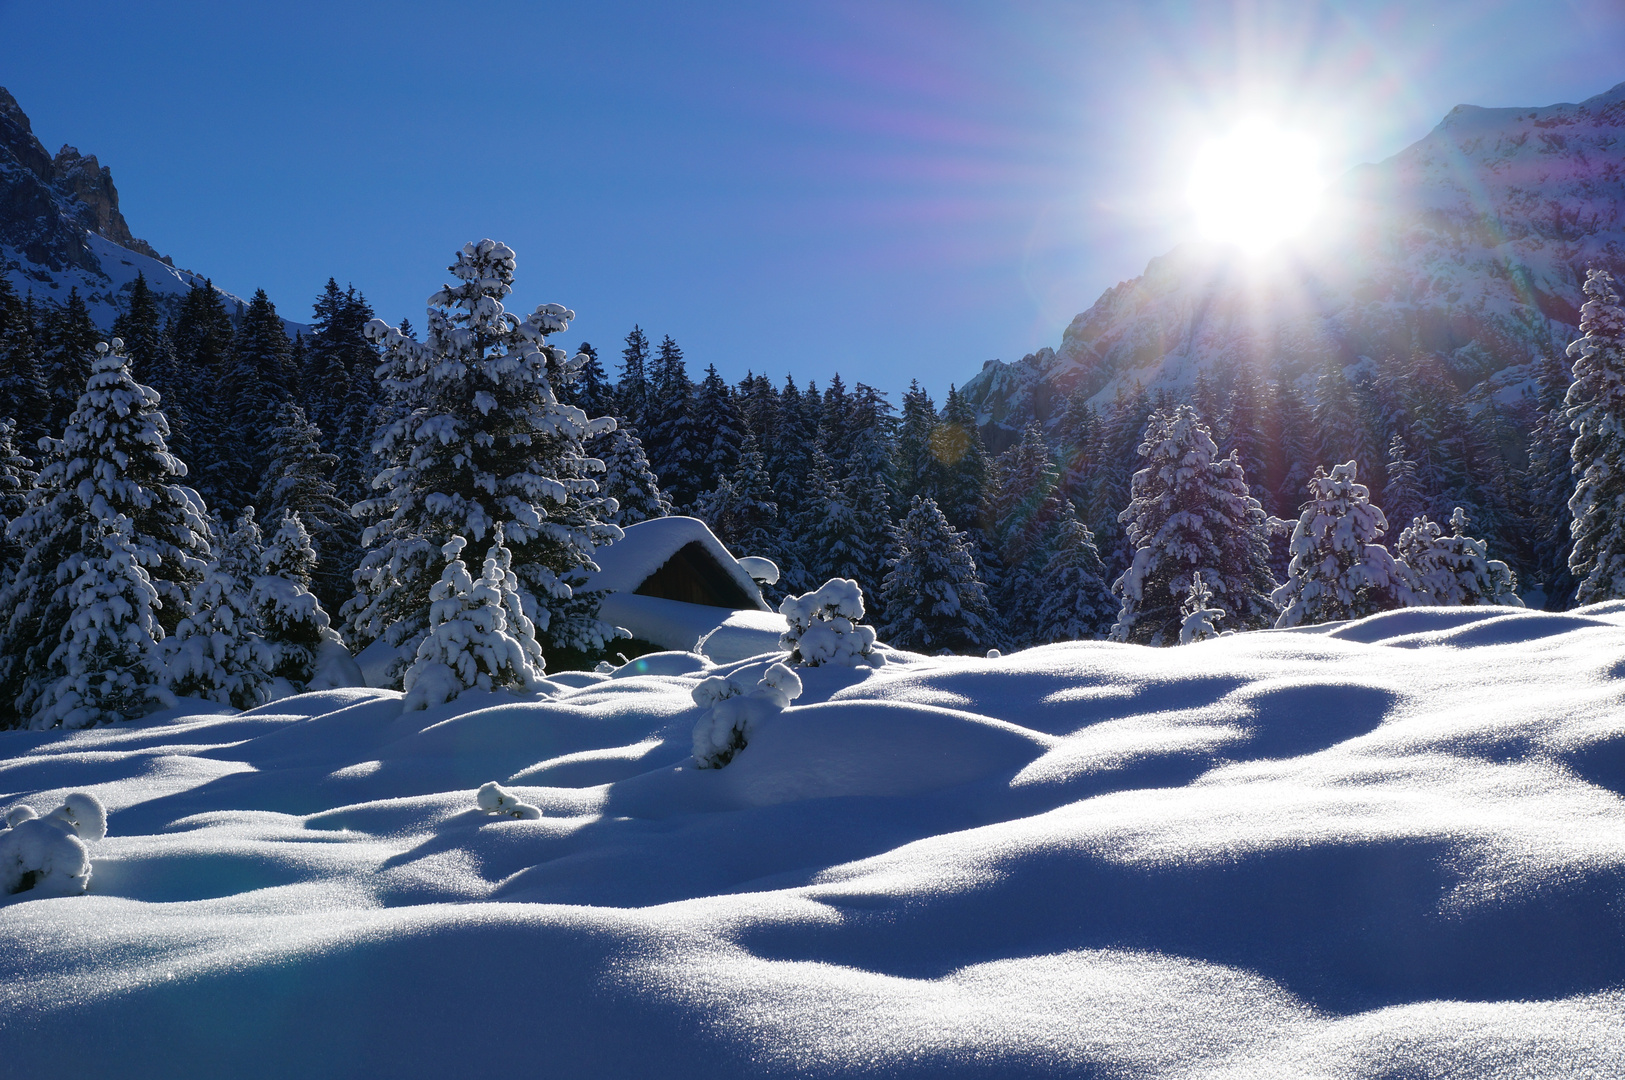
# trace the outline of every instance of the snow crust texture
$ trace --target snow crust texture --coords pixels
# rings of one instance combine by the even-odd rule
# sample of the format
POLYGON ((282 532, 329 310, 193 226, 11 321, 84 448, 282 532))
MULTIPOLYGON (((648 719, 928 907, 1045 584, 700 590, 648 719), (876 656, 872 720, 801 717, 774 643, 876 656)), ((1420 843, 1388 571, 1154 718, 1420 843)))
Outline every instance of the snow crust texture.
POLYGON ((445 1076, 500 1072, 549 1077, 1622 1077, 1625 1039, 1625 602, 1556 614, 1493 606, 1405 608, 1351 622, 1224 636, 1173 650, 1088 641, 988 658, 888 653, 885 666, 780 667, 774 653, 720 666, 692 653, 653 653, 605 673, 558 673, 527 692, 466 690, 453 702, 405 712, 399 692, 351 687, 297 695, 244 712, 197 701, 133 722, 71 732, 0 731, 0 839, 44 821, 29 811, 93 796, 116 828, 95 841, 94 815, 68 814, 59 837, 94 854, 88 886, 0 895, 0 1044, 7 1077, 61 1076, 66 1031, 75 1075, 93 1077, 445 1076), (770 689, 777 694, 723 769, 696 768, 696 724, 770 689))

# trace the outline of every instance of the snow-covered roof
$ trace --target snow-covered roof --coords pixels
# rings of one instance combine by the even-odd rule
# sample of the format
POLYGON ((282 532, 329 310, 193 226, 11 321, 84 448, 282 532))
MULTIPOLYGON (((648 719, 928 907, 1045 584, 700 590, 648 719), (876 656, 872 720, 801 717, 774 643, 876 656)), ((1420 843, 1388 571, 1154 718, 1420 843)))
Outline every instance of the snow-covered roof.
MULTIPOLYGON (((644 521, 625 527, 624 539, 597 550, 594 557, 601 569, 585 582, 584 590, 617 593, 634 593, 675 555, 691 544, 698 545, 739 588, 755 610, 772 610, 762 598, 758 585, 703 521, 692 517, 672 516, 644 521)), ((722 622, 719 607, 706 617, 711 620, 704 633, 722 622)), ((671 647, 692 648, 695 638, 690 638, 685 644, 671 647)), ((602 617, 614 622, 606 612, 602 617)))
POLYGON ((600 607, 599 617, 612 624, 625 628, 636 638, 667 649, 697 652, 720 664, 778 650, 779 637, 787 630, 787 624, 783 616, 769 611, 737 610, 689 603, 628 592, 607 594, 600 607))

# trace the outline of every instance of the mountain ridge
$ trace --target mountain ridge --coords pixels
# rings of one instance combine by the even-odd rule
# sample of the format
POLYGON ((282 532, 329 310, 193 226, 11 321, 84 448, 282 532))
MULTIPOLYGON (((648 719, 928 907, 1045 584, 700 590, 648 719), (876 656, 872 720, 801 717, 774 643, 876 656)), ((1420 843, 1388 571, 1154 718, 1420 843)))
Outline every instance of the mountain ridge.
POLYGON ((1579 300, 1586 267, 1625 268, 1625 82, 1579 103, 1506 108, 1457 105, 1427 136, 1382 162, 1357 166, 1332 187, 1315 233, 1281 249, 1272 263, 1250 263, 1230 249, 1190 242, 1149 260, 1145 273, 1111 287, 1066 327, 1059 347, 1041 349, 1016 362, 990 361, 962 389, 994 442, 1032 419, 1052 424, 1067 396, 1081 392, 1101 404, 1131 386, 1187 388, 1201 375, 1224 378, 1224 365, 1244 363, 1312 386, 1312 376, 1329 365, 1383 364, 1421 350, 1442 356, 1471 400, 1508 402, 1523 394, 1531 361, 1560 352, 1577 333, 1579 300))

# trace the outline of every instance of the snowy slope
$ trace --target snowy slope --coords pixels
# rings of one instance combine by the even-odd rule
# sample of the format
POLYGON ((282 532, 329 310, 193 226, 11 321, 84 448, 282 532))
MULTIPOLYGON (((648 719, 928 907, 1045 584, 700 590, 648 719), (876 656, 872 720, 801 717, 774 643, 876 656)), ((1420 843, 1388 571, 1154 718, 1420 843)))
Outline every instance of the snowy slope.
POLYGON ((1625 704, 1617 676, 1625 645, 1625 604, 1555 615, 1506 609, 1415 609, 1305 632, 1259 632, 1166 651, 1100 643, 1049 646, 997 660, 899 656, 879 669, 802 669, 807 690, 723 770, 696 771, 688 760, 695 680, 720 671, 694 656, 656 653, 606 676, 559 675, 546 698, 480 697, 409 715, 389 691, 333 691, 285 700, 247 714, 175 715, 75 734, 0 732, 0 810, 24 802, 46 811, 73 789, 96 793, 111 811, 87 896, 0 903, 0 1047, 7 1077, 557 1076, 1166 1076, 1170 1077, 1625 1076, 1625 704), (476 788, 493 779, 545 812, 540 820, 493 818, 476 809, 476 788))
POLYGON ((1017 427, 1034 415, 1046 420, 1076 387, 1106 402, 1123 386, 1188 386, 1200 371, 1247 362, 1266 375, 1279 363, 1290 378, 1312 373, 1328 363, 1408 357, 1414 348, 1447 356, 1460 382, 1505 403, 1518 397, 1529 360, 1561 351, 1574 336, 1586 267, 1625 268, 1625 83, 1579 104, 1501 109, 1458 106, 1427 137, 1387 161, 1354 169, 1330 194, 1323 217, 1301 241, 1269 260, 1254 264, 1212 246, 1192 243, 1151 261, 1144 275, 1110 289, 1066 329, 1059 348, 1041 350, 1012 365, 991 360, 964 388, 985 419, 1017 427))

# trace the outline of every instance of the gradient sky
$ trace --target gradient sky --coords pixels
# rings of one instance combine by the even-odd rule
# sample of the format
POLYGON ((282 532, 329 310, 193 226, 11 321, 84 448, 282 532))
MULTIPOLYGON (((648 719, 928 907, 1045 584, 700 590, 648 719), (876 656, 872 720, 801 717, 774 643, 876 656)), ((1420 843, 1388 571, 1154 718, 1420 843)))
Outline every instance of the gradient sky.
POLYGON ((732 380, 750 369, 825 381, 832 371, 896 392, 916 377, 938 396, 995 357, 1011 360, 1058 339, 1072 317, 1191 233, 1183 183, 1200 136, 1258 109, 1320 134, 1334 170, 1389 156, 1424 135, 1457 103, 1515 107, 1581 100, 1625 80, 1625 12, 1617 1, 1392 3, 1242 2, 1229 3, 597 2, 150 4, 0 0, 0 74, 51 151, 67 141, 111 166, 132 230, 183 265, 242 295, 264 286, 285 316, 302 320, 328 276, 361 289, 385 318, 422 324, 423 306, 461 242, 491 235, 519 253, 515 308, 560 301, 579 313, 563 344, 590 340, 614 360, 632 323, 680 342, 695 373, 711 362, 732 380))

